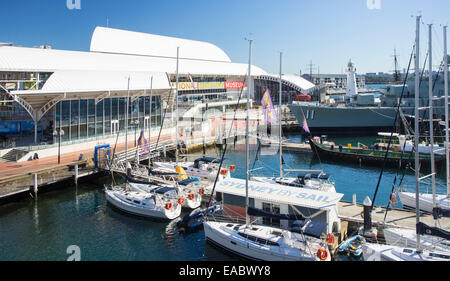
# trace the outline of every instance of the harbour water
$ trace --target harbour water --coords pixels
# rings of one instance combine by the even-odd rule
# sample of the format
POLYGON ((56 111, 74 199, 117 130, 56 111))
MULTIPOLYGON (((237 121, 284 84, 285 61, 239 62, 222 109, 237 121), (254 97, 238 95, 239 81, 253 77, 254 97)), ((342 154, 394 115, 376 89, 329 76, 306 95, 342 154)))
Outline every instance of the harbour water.
MULTIPOLYGON (((67 248, 72 245, 79 246, 81 253, 81 261, 227 261, 236 259, 206 244, 203 231, 187 235, 178 233, 173 223, 157 222, 128 215, 114 209, 106 202, 102 186, 106 183, 110 183, 110 177, 105 177, 93 183, 81 184, 77 187, 73 186, 39 195, 37 200, 29 199, 0 206, 0 261, 65 261, 68 257, 67 248)), ((285 168, 308 169, 321 169, 331 174, 338 192, 345 194, 343 200, 352 202, 352 195, 356 193, 358 202, 362 202, 366 196, 372 197, 378 180, 380 169, 372 166, 372 168, 321 162, 311 154, 298 154, 284 153, 285 168)), ((226 164, 236 164, 237 170, 231 175, 243 179, 245 172, 245 145, 230 145, 226 158, 226 164)), ((389 169, 385 171, 375 205, 387 205, 396 170, 389 169)), ((254 168, 265 167, 265 169, 256 171, 255 175, 264 171, 264 175, 278 175, 279 159, 277 155, 261 155, 254 168)), ((414 184, 414 174, 408 173, 405 178, 405 184, 412 188, 414 184)), ((354 143, 355 139, 333 138, 338 143, 354 143)), ((252 145, 250 156, 252 168, 257 146, 252 145)), ((357 139, 364 143, 375 139, 375 136, 357 139)), ((219 149, 207 151, 211 156, 218 156, 219 149)), ((291 141, 300 139, 299 135, 288 135, 291 141)), ((444 179, 440 175, 437 181, 438 185, 444 184, 444 179)))

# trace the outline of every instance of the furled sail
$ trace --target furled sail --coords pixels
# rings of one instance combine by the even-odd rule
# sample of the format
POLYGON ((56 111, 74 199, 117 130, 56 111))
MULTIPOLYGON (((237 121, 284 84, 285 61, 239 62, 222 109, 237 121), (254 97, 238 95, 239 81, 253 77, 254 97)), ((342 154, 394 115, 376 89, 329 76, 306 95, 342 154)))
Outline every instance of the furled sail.
POLYGON ((430 235, 438 237, 445 239, 450 240, 450 232, 444 230, 439 228, 433 227, 431 227, 423 223, 418 223, 416 229, 417 227, 417 233, 421 235, 430 235))

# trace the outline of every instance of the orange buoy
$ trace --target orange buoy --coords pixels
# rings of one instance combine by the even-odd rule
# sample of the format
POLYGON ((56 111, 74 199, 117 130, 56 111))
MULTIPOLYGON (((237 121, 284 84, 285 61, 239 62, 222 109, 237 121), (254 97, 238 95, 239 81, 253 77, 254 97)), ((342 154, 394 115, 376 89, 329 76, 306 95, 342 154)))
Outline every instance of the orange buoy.
POLYGON ((230 167, 230 171, 234 172, 236 170, 236 166, 235 165, 231 165, 230 167))
POLYGON ((220 174, 224 176, 227 175, 228 172, 227 169, 222 169, 220 172, 220 174))
POLYGON ((188 196, 189 200, 194 200, 195 199, 195 195, 192 193, 191 192, 188 196))
POLYGON ((180 205, 184 205, 185 201, 186 200, 182 197, 181 196, 178 200, 178 204, 180 205))
POLYGON ((335 237, 332 233, 328 233, 330 234, 327 234, 327 243, 330 244, 334 244, 335 242, 335 237))
POLYGON ((171 202, 167 202, 165 207, 166 207, 167 210, 171 210, 172 208, 172 203, 171 202))
POLYGON ((327 260, 328 256, 328 253, 326 249, 322 247, 318 249, 317 256, 320 260, 324 261, 327 260))

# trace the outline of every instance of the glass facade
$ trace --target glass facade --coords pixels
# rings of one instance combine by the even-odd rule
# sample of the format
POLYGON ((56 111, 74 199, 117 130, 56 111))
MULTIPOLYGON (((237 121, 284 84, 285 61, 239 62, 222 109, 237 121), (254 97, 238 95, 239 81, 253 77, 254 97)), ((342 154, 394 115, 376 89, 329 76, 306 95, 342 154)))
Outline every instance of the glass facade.
MULTIPOLYGON (((63 132, 62 139, 63 142, 87 139, 99 139, 115 135, 118 131, 125 132, 126 98, 108 98, 100 101, 96 104, 94 99, 86 99, 59 102, 55 107, 54 114, 54 123, 58 132, 60 128, 63 132)), ((150 114, 150 97, 140 97, 130 98, 129 102, 128 117, 128 123, 129 135, 136 131, 140 131, 144 129, 148 129, 150 122, 152 128, 158 128, 161 124, 161 100, 159 96, 153 96, 151 104, 151 117, 150 114)), ((53 142, 57 142, 57 137, 55 137, 53 142)))

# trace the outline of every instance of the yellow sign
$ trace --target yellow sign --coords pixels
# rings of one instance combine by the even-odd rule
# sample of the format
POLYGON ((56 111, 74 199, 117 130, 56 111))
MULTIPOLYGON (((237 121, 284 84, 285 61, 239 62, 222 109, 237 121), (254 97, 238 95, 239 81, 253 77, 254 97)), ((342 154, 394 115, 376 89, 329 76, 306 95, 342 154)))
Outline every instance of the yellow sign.
POLYGON ((198 88, 199 90, 208 89, 225 89, 225 82, 201 82, 199 83, 198 84, 198 88))
MULTIPOLYGON (((178 85, 178 90, 181 91, 186 91, 197 90, 198 88, 197 82, 179 82, 178 85)), ((176 86, 176 82, 172 82, 171 85, 171 86, 175 88, 176 86)))

